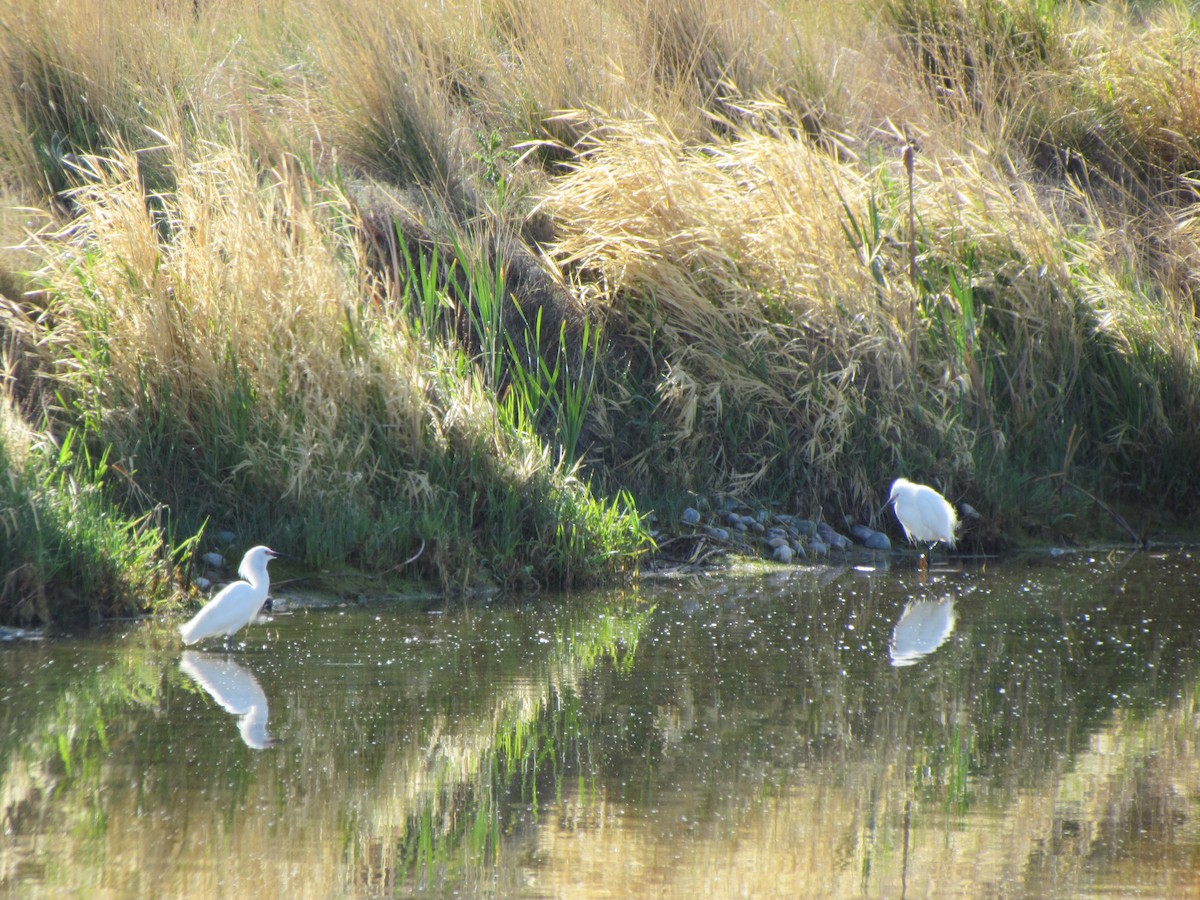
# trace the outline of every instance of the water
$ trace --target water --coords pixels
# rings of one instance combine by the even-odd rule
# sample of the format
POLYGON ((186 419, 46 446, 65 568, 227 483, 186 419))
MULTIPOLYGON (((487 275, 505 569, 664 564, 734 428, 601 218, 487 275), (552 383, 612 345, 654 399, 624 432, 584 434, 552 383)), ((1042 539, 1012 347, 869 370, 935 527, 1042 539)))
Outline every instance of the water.
POLYGON ((246 647, 234 653, 181 651, 170 623, 138 622, 85 638, 0 645, 0 896, 351 898, 435 896, 554 897, 1200 897, 1200 555, 1172 554, 1082 554, 941 567, 922 585, 908 560, 888 568, 797 568, 649 583, 615 593, 474 607, 454 603, 419 609, 385 604, 291 611, 241 633, 246 647))

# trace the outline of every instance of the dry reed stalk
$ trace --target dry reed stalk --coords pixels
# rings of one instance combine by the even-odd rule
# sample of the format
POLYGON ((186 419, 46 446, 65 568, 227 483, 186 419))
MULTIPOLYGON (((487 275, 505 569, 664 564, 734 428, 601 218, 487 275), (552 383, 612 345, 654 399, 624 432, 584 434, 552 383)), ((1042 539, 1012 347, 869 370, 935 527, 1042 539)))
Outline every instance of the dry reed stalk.
POLYGON ((368 464, 364 424, 384 414, 394 440, 413 461, 420 459, 425 408, 416 350, 398 334, 376 346, 371 343, 371 324, 359 309, 355 241, 339 218, 349 215, 345 201, 334 191, 311 184, 286 164, 269 173, 265 182, 240 152, 212 145, 195 157, 176 153, 176 193, 159 198, 160 212, 149 211, 133 155, 86 162, 86 184, 72 195, 81 215, 66 231, 42 243, 49 267, 45 274, 64 310, 48 339, 64 349, 63 360, 81 360, 81 371, 58 373, 85 395, 117 446, 135 446, 137 431, 160 415, 206 439, 235 450, 234 457, 285 496, 356 481, 368 464), (103 354, 103 378, 89 367, 96 352, 103 354), (243 403, 254 408, 249 420, 237 411, 243 403))
MULTIPOLYGON (((856 250, 848 244, 842 228, 843 200, 857 211, 866 208, 871 182, 816 150, 808 141, 746 132, 738 140, 692 152, 656 123, 611 127, 606 141, 549 194, 544 206, 562 225, 563 238, 555 248, 555 259, 567 270, 587 273, 603 286, 603 299, 629 317, 640 339, 653 342, 667 361, 658 394, 673 426, 672 442, 700 453, 715 424, 728 409, 747 410, 751 440, 778 422, 796 439, 786 447, 756 449, 795 455, 826 484, 837 483, 857 427, 879 395, 905 384, 909 368, 897 353, 899 327, 885 298, 906 289, 898 278, 881 288, 856 250)), ((724 475, 751 486, 770 464, 737 471, 726 459, 724 475)))
POLYGON ((473 16, 460 21, 449 15, 429 16, 423 5, 412 0, 382 8, 370 3, 315 2, 316 21, 323 25, 316 51, 325 85, 323 101, 316 111, 318 121, 356 164, 403 187, 428 193, 457 217, 475 212, 470 152, 473 123, 454 99, 456 92, 471 90, 470 72, 464 69, 458 41, 467 39, 473 16))

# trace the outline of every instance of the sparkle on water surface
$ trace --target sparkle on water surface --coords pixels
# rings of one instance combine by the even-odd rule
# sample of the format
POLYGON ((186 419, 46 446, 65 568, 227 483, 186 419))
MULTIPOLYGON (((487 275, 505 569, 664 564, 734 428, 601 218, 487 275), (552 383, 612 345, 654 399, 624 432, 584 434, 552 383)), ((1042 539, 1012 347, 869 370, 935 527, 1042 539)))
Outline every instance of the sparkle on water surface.
POLYGON ((0 644, 0 896, 506 897, 1083 897, 1096 896, 1200 897, 1200 560, 1188 550, 1162 554, 1097 553, 968 563, 937 555, 927 579, 910 559, 687 577, 572 598, 536 597, 484 606, 371 604, 320 609, 296 606, 239 632, 239 650, 180 649, 173 621, 128 623, 98 635, 0 644))

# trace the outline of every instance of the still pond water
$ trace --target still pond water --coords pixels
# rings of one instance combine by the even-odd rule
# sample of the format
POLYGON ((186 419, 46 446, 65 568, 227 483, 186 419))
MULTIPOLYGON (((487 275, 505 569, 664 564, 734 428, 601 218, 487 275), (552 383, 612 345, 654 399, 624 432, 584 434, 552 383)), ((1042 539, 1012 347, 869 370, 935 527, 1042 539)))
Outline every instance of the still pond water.
POLYGON ((172 623, 140 621, 96 636, 0 645, 0 896, 339 898, 453 896, 517 898, 676 897, 1200 897, 1200 553, 1086 553, 938 566, 923 585, 909 557, 859 566, 784 569, 647 581, 615 593, 469 607, 441 602, 419 609, 387 603, 285 610, 243 632, 239 651, 181 651, 172 623))

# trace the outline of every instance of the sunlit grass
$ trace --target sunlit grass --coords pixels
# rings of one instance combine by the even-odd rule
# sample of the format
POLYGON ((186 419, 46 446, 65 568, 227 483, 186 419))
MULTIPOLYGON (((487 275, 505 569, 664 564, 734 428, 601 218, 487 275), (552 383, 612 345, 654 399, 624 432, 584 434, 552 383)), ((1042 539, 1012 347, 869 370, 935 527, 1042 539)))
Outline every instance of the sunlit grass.
POLYGON ((1195 337, 1200 238, 1193 213, 1200 113, 1193 63, 1200 27, 1189 5, 1060 4, 1015 0, 893 0, 876 10, 797 2, 459 2, 279 0, 263 4, 0 0, 0 150, 8 204, 41 208, 53 223, 29 243, 8 215, 4 242, 28 248, 1 266, 10 326, 31 338, 14 351, 21 409, 49 410, 48 433, 76 431, 95 460, 105 454, 190 535, 206 520, 291 547, 315 565, 348 562, 385 570, 428 544, 414 571, 445 586, 573 584, 630 570, 645 541, 636 516, 692 492, 750 496, 808 512, 871 518, 895 474, 930 480, 990 513, 990 535, 1065 535, 1088 509, 1083 492, 1046 495, 1045 484, 1075 482, 1110 503, 1169 497, 1169 513, 1186 515, 1196 506, 1200 368, 1195 337))
MULTIPOLYGON (((27 330, 45 349, 48 369, 67 408, 103 446, 121 447, 123 468, 172 491, 171 506, 265 541, 300 549, 312 565, 350 559, 377 570, 410 556, 423 538, 439 542, 430 574, 463 588, 479 577, 559 586, 622 570, 643 538, 632 512, 590 514, 588 489, 571 476, 570 460, 539 447, 525 417, 506 419, 495 395, 502 338, 496 323, 479 356, 431 345, 388 312, 394 303, 371 304, 352 226, 353 212, 335 185, 318 183, 291 164, 260 177, 244 155, 215 145, 191 159, 178 150, 171 194, 145 196, 133 155, 85 161, 86 186, 70 195, 80 213, 66 232, 40 237, 49 265, 40 278, 55 303, 27 330)), ((464 287, 461 299, 478 303, 500 296, 490 280, 464 287)))

